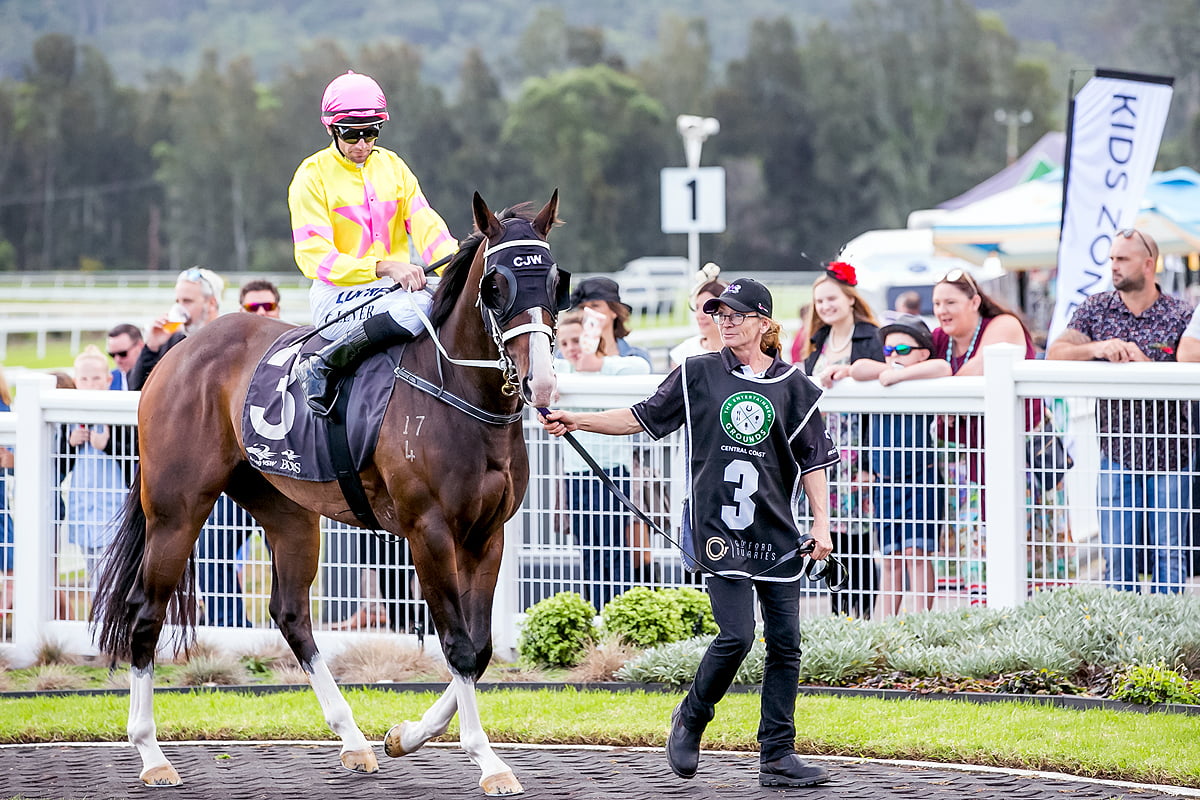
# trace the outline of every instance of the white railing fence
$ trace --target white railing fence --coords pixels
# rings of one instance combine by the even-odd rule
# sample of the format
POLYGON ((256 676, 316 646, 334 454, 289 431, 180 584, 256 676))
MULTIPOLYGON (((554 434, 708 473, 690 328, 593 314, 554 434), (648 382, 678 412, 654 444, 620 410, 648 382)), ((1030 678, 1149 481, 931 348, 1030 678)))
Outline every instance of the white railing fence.
MULTIPOLYGON (((882 614, 985 603, 999 607, 1020 604, 1033 591, 1067 585, 1106 585, 1127 590, 1196 592, 1197 538, 1191 533, 1195 410, 1200 391, 1200 365, 1025 362, 1015 348, 998 344, 986 351, 986 377, 907 382, 889 387, 846 381, 826 393, 820 406, 844 460, 830 472, 835 545, 851 570, 851 585, 833 597, 819 583, 808 584, 802 614, 882 614), (1047 440, 1035 427, 1043 410, 1051 415, 1075 462, 1069 470, 1031 472, 1026 465, 1027 446, 1047 440), (1119 453, 1138 469, 1128 474, 1112 470, 1104 455, 1119 453)), ((129 436, 136 424, 137 393, 56 390, 50 377, 31 373, 17 377, 14 412, 0 413, 0 446, 15 450, 15 471, 4 480, 8 500, 0 510, 0 534, 10 524, 14 540, 0 562, 18 567, 0 578, 0 597, 11 597, 11 608, 0 605, 0 643, 13 663, 26 663, 46 637, 78 652, 94 652, 86 621, 92 594, 92 545, 104 534, 78 526, 82 508, 101 515, 124 499, 133 456, 68 455, 60 440, 75 426, 108 426, 113 436, 129 436)), ((566 444, 548 437, 530 413, 524 423, 532 473, 523 506, 506 527, 506 554, 494 606, 494 636, 498 653, 513 654, 521 616, 530 605, 559 591, 578 591, 598 607, 630 586, 701 586, 703 579, 684 570, 674 546, 615 503, 566 444)), ((405 543, 324 521, 321 566, 311 596, 319 646, 335 652, 361 632, 397 632, 414 639, 433 634, 405 543)), ((275 634, 268 613, 270 555, 253 520, 231 503, 221 501, 201 533, 196 552, 202 638, 231 650, 250 649, 275 634)), ((657 441, 645 437, 581 437, 588 449, 659 526, 677 538, 683 496, 682 433, 657 441)), ((560 377, 560 407, 597 409, 631 405, 653 392, 662 376, 616 378, 567 375, 560 377)))

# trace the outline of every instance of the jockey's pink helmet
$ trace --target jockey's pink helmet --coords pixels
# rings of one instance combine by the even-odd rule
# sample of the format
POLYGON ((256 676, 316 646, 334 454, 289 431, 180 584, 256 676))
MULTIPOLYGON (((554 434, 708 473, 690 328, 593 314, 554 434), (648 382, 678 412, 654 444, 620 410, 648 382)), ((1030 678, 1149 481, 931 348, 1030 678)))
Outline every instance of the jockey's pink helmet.
POLYGON ((387 103, 384 93, 376 81, 369 76, 349 71, 332 80, 325 89, 322 100, 322 123, 329 126, 338 123, 347 124, 370 124, 388 120, 387 103))

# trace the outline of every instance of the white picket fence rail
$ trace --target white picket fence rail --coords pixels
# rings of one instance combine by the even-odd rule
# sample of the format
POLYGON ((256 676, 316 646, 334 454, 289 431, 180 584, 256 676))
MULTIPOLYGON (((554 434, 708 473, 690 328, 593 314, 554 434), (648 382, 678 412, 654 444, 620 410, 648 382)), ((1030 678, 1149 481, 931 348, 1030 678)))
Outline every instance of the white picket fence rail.
MULTIPOLYGON (((937 586, 900 588, 908 610, 926 603, 938 609, 980 602, 1003 607, 1021 604, 1032 591, 1061 585, 1102 584, 1105 553, 1097 532, 1096 486, 1100 452, 1094 412, 1097 402, 1150 399, 1190 407, 1200 395, 1200 366, 1180 364, 1110 364, 1025 361, 1012 346, 998 345, 987 349, 985 376, 908 382, 884 389, 877 384, 846 381, 825 393, 820 406, 847 458, 858 458, 859 474, 869 467, 870 442, 841 440, 855 418, 863 429, 876 415, 948 415, 980 418, 986 447, 965 448, 939 443, 926 448, 939 465, 939 492, 948 497, 936 559, 937 586), (1055 409, 1076 463, 1056 490, 1032 496, 1024 459, 1026 433, 1023 406, 1032 398, 1043 398, 1055 409), (971 486, 962 460, 978 455, 987 473, 986 494, 971 486)), ((15 473, 8 478, 13 528, 12 611, 0 610, 0 643, 12 663, 26 663, 45 638, 54 638, 77 652, 95 652, 84 616, 91 589, 79 577, 78 557, 64 541, 55 432, 61 424, 136 425, 137 393, 56 390, 49 376, 28 372, 17 377, 14 411, 0 414, 0 446, 15 448, 15 473)), ((612 580, 589 572, 569 499, 571 489, 595 480, 565 474, 574 470, 564 444, 547 436, 530 414, 524 424, 531 465, 530 487, 519 513, 507 524, 505 558, 494 608, 494 636, 498 653, 513 655, 523 613, 531 603, 563 589, 596 596, 643 583, 658 586, 698 585, 701 581, 680 569, 678 554, 660 535, 635 540, 627 513, 609 509, 593 512, 594 519, 612 518, 624 537, 611 551, 634 571, 612 580)), ((313 592, 318 645, 334 652, 359 633, 334 629, 362 602, 377 601, 394 612, 392 627, 412 638, 432 630, 414 587, 405 546, 384 557, 398 572, 400 589, 377 598, 361 562, 369 542, 343 526, 326 524, 321 577, 313 592)), ((611 460, 632 466, 631 494, 676 536, 682 495, 679 433, 657 443, 643 436, 590 444, 611 460)), ((616 378, 567 375, 560 377, 560 407, 597 409, 630 405, 652 393, 663 376, 616 378)), ((251 648, 276 632, 265 614, 266 588, 248 583, 241 590, 251 628, 201 625, 201 638, 232 650, 251 648)), ((841 498, 856 498, 862 507, 832 510, 836 524, 874 536, 887 509, 870 508, 870 484, 834 472, 832 484, 841 498)), ((830 614, 830 598, 819 583, 808 586, 802 615, 830 614)), ((267 552, 261 549, 216 557, 236 559, 240 575, 266 569, 267 552)), ((1199 591, 1190 566, 1196 550, 1189 526, 1184 529, 1184 591, 1199 591)), ((1195 436, 1190 433, 1167 442, 1186 456, 1181 470, 1191 481, 1195 436)), ((876 537, 868 552, 850 558, 869 571, 884 563, 876 537)), ((1152 577, 1142 580, 1142 591, 1161 590, 1152 577)), ((865 593, 868 602, 878 602, 878 588, 865 593)))

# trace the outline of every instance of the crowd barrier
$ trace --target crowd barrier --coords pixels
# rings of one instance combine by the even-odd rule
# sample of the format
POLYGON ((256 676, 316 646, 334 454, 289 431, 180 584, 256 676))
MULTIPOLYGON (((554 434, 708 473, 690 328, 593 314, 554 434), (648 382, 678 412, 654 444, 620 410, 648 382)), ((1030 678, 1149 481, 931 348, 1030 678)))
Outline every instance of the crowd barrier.
MULTIPOLYGON (((905 382, 891 387, 845 381, 824 394, 820 406, 843 461, 830 472, 833 537, 852 579, 846 590, 831 596, 822 583, 806 583, 802 616, 845 613, 861 616, 975 605, 1015 606, 1035 591, 1070 585, 1107 585, 1120 590, 1197 592, 1198 538, 1192 533, 1196 400, 1200 395, 1200 365, 1024 361, 1012 346, 995 345, 985 352, 985 376, 905 382), (1130 476, 1112 472, 1103 455, 1122 448, 1148 467, 1130 476), (1123 477, 1133 493, 1123 501, 1113 500, 1114 477, 1123 477), (1164 498, 1143 493, 1143 479, 1173 488, 1164 498), (1131 532, 1118 543, 1105 542, 1104 527, 1131 532)), ((108 456, 68 457, 59 442, 73 427, 108 425, 115 435, 133 435, 138 393, 56 390, 47 375, 19 376, 13 412, 0 414, 0 446, 15 450, 15 470, 4 482, 8 500, 0 516, 14 528, 13 573, 0 578, 12 607, 0 610, 0 644, 15 663, 28 660, 46 638, 80 652, 94 652, 88 625, 96 541, 73 523, 80 507, 111 508, 123 499, 134 463, 131 448, 110 464, 86 464, 108 456)), ((505 556, 496 596, 493 628, 498 653, 513 655, 522 615, 531 604, 560 591, 578 591, 598 608, 628 587, 702 586, 703 578, 684 569, 674 544, 613 502, 565 443, 547 436, 530 412, 523 421, 532 474, 524 502, 506 529, 505 556)), ((435 636, 404 541, 323 520, 321 565, 310 597, 319 647, 336 651, 360 633, 393 631, 418 641, 435 636)), ((235 651, 252 648, 277 635, 269 618, 270 555, 253 520, 223 497, 205 526, 194 553, 200 598, 200 638, 235 651)), ((665 438, 581 436, 586 447, 660 528, 676 539, 685 489, 681 432, 665 438)), ((599 409, 631 405, 652 393, 663 376, 604 377, 565 375, 560 377, 560 408, 599 409)))

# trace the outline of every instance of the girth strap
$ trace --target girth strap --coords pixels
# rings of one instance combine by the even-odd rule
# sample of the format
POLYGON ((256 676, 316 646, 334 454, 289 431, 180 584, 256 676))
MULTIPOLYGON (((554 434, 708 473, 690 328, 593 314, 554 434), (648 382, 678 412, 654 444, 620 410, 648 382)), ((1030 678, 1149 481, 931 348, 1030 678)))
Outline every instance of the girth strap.
POLYGON ((333 411, 328 417, 328 434, 331 459, 338 483, 352 513, 367 529, 378 530, 382 528, 374 513, 352 456, 348 441, 347 427, 345 421, 352 386, 355 379, 353 375, 348 375, 342 379, 333 411))

